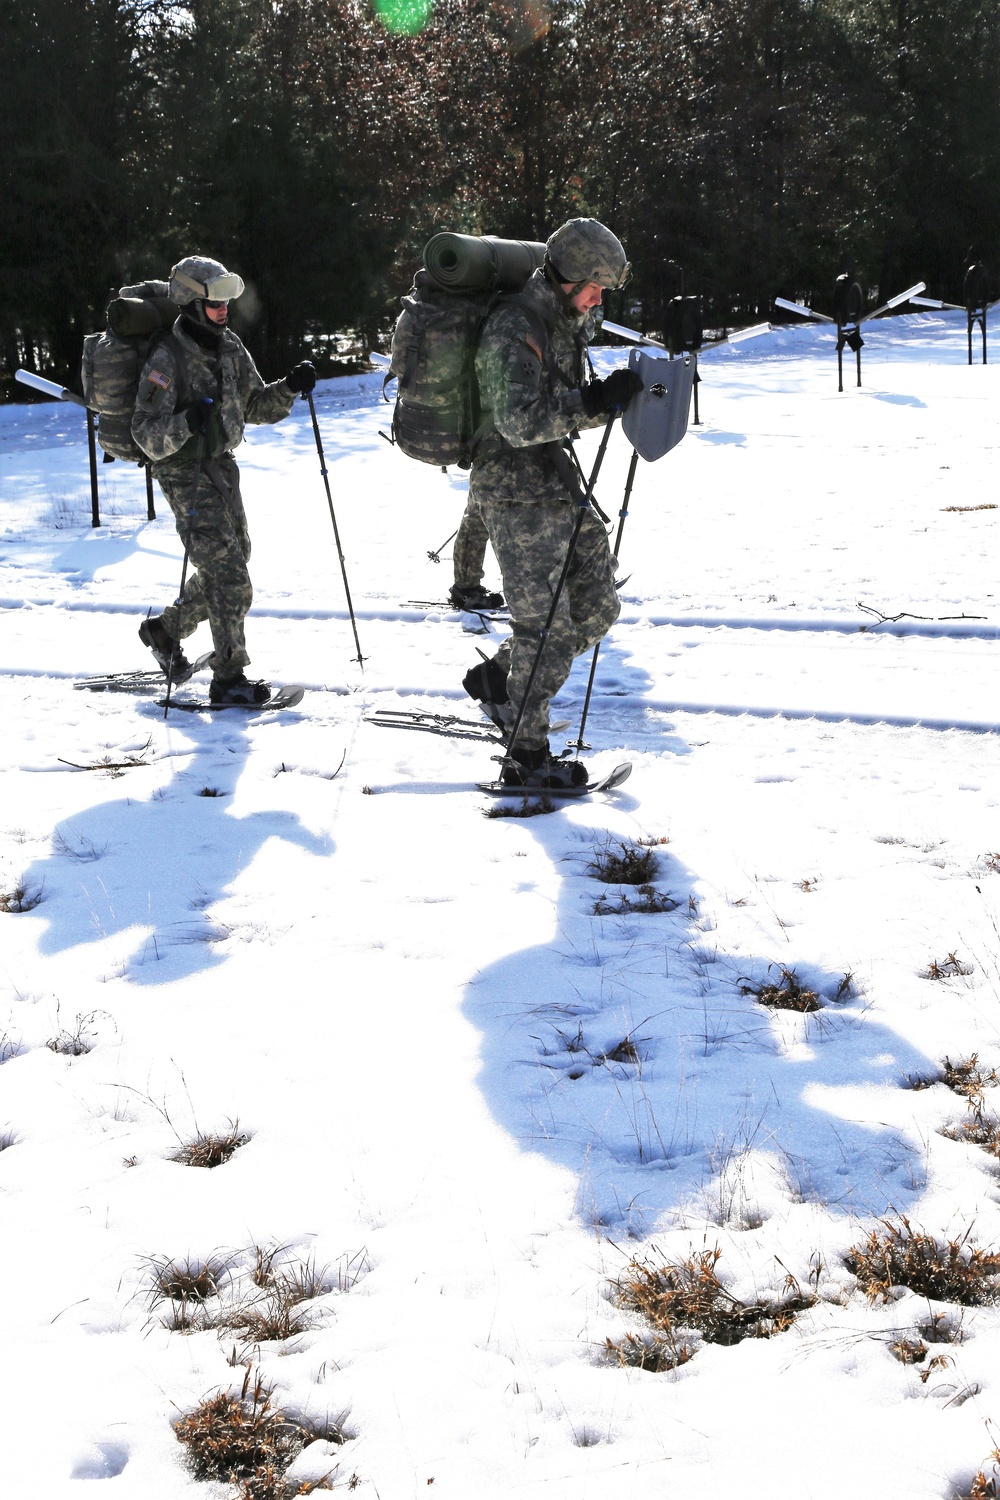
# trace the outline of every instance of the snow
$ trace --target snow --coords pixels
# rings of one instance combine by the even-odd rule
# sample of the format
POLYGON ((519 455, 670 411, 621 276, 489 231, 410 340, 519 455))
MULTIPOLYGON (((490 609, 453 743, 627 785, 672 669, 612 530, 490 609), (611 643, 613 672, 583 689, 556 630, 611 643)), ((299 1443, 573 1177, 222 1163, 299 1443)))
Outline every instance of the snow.
MULTIPOLYGON (((41 896, 33 910, 0 915, 0 1265, 6 1290, 0 1382, 10 1494, 61 1500, 95 1478, 115 1500, 234 1494, 191 1475, 171 1424, 205 1397, 259 1371, 287 1413, 342 1423, 348 1442, 307 1448, 291 1471, 376 1500, 422 1495, 559 1500, 738 1493, 769 1500, 954 1497, 991 1458, 1000 1393, 999 1309, 864 1298, 843 1257, 881 1217, 903 1215, 932 1235, 1000 1249, 997 1159, 940 1131, 967 1119, 966 1101, 945 1086, 906 1087, 949 1057, 1000 1067, 997 595, 997 366, 966 365, 964 318, 948 313, 901 317, 866 329, 862 388, 838 393, 831 333, 802 327, 703 357, 700 425, 660 464, 639 466, 622 548, 623 614, 602 649, 587 736, 595 774, 630 758, 634 774, 619 791, 533 818, 485 819, 491 746, 371 726, 376 707, 474 714, 460 677, 505 628, 410 602, 445 597, 451 569, 426 557, 458 523, 466 481, 408 462, 378 436, 389 425, 377 375, 321 383, 316 400, 365 663, 358 666, 307 407, 251 435, 239 455, 254 547, 253 671, 309 690, 300 708, 280 714, 169 715, 144 698, 73 691, 81 674, 149 665, 134 633, 142 617, 173 599, 182 560, 172 521, 146 522, 142 475, 120 464, 101 466, 102 527, 92 529, 82 413, 56 404, 0 409, 0 581, 4 794, 0 818, 0 891, 41 896), (789 1275, 821 1299, 775 1339, 699 1347, 689 1364, 660 1374, 608 1364, 603 1343, 642 1325, 615 1304, 615 1282, 631 1259, 718 1248, 721 1280, 743 1300, 781 1296, 789 1275), (248 1347, 233 1330, 169 1331, 151 1294, 152 1262, 222 1260, 229 1304, 250 1293, 255 1247, 329 1271, 304 1333, 248 1347), (656 886, 679 904, 664 914, 594 914, 626 893, 589 872, 609 841, 655 839, 656 886), (931 1367, 899 1363, 888 1346, 942 1310, 960 1335, 931 1367), (767 1011, 748 992, 785 966, 822 998, 814 1015, 767 1011), (179 1144, 236 1126, 250 1140, 214 1171, 172 1161, 179 1144), (640 1062, 601 1060, 628 1036, 640 1062), (953 954, 968 973, 925 978, 953 954)), ((615 434, 597 491, 616 515, 630 451, 615 434)), ((590 660, 580 662, 555 711, 577 725, 590 660)))

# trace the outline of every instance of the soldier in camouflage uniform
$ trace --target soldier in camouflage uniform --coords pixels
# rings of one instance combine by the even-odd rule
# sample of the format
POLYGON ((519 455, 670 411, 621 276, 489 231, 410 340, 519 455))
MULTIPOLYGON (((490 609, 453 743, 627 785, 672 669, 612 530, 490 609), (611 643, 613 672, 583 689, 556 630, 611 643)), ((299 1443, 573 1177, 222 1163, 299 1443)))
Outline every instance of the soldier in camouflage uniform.
POLYGON ((179 643, 207 618, 213 638, 211 698, 212 703, 262 703, 271 696, 267 683, 247 681, 244 620, 254 596, 247 567, 250 543, 233 449, 243 440, 245 422, 273 424, 289 414, 297 393, 312 391, 316 377, 311 362, 300 362, 286 378, 265 385, 241 340, 227 328, 228 302, 243 293, 242 279, 211 259, 194 255, 181 260, 170 273, 170 298, 182 309, 168 337, 161 337, 151 348, 142 371, 132 421, 132 436, 146 455, 170 505, 194 572, 188 573, 182 597, 159 616, 145 620, 138 634, 176 683, 191 671, 179 643))
MULTIPOLYGON (((485 323, 475 365, 483 410, 491 414, 495 429, 477 444, 469 487, 499 562, 514 632, 493 659, 471 669, 464 679, 465 689, 508 734, 520 708, 575 524, 583 490, 565 442, 575 430, 603 425, 627 404, 642 382, 633 372, 621 368, 603 380, 585 379, 585 350, 594 333, 603 290, 623 286, 630 272, 623 247, 611 231, 593 219, 574 219, 548 239, 544 266, 530 278, 523 293, 502 302, 485 323)), ((587 510, 556 615, 544 645, 518 736, 501 776, 509 784, 543 787, 585 784, 588 772, 580 762, 552 758, 549 747, 549 702, 567 680, 574 657, 600 640, 619 614, 612 558, 605 529, 592 508, 587 510)))

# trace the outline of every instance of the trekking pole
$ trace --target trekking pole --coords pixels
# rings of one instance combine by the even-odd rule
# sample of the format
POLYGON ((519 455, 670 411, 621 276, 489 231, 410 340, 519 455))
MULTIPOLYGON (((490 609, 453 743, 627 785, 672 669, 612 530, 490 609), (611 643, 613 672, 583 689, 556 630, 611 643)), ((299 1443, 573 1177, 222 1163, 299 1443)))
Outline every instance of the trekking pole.
POLYGON ((527 704, 538 670, 546 642, 555 617, 575 551, 586 513, 591 509, 591 499, 615 421, 620 412, 616 410, 606 425, 597 456, 584 493, 578 503, 578 514, 568 546, 564 562, 546 621, 539 634, 539 642, 503 760, 504 765, 508 763, 521 726, 527 704))
POLYGON ((448 543, 454 540, 458 533, 458 528, 435 550, 431 550, 427 552, 427 556, 433 563, 441 563, 441 558, 440 554, 448 543))
POLYGON ((308 402, 324 485, 336 542, 347 602, 357 653, 356 659, 363 673, 363 661, 354 610, 347 577, 346 566, 333 504, 325 458, 312 392, 308 390, 305 394, 308 402))
MULTIPOLYGON (((577 740, 567 741, 568 748, 576 748, 578 756, 581 749, 591 749, 584 740, 584 732, 591 700, 601 642, 595 644, 577 740)), ((617 561, 639 456, 637 451, 633 449, 622 505, 619 515, 619 524, 612 555, 617 561)))
MULTIPOLYGON (((205 432, 203 424, 197 438, 193 481, 189 490, 188 523, 185 535, 181 577, 177 603, 181 605, 185 589, 189 559, 191 535, 193 529, 197 492, 203 466, 205 445, 205 432)), ((172 688, 174 654, 171 650, 167 670, 167 685, 164 703, 164 720, 166 720, 169 708, 172 688)), ((202 404, 211 407, 213 403, 211 398, 206 397, 202 404)))
POLYGON ((96 453, 96 419, 94 413, 88 409, 86 415, 89 465, 92 503, 92 528, 99 528, 101 524, 99 506, 99 498, 98 477, 96 453))

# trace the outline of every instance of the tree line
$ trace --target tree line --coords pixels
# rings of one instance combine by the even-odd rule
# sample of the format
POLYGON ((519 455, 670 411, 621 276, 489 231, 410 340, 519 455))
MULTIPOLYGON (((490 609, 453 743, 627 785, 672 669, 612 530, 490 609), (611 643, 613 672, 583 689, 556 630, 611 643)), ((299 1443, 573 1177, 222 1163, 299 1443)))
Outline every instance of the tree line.
POLYGON ((63 379, 76 374, 83 335, 102 325, 107 300, 121 283, 162 276, 183 253, 210 253, 244 276, 249 288, 234 317, 267 374, 285 368, 311 337, 320 364, 331 370, 345 350, 332 336, 349 332, 362 349, 385 335, 430 234, 442 228, 539 240, 571 214, 596 215, 617 230, 636 274, 618 310, 655 334, 684 273, 686 291, 700 295, 709 325, 767 317, 774 296, 807 297, 827 311, 842 253, 853 255, 863 285, 886 296, 924 278, 932 295, 958 301, 970 247, 997 270, 1000 194, 1000 9, 993 0, 383 0, 381 17, 367 0, 0 0, 0 110, 3 184, 0 277, 0 377, 21 363, 63 379))

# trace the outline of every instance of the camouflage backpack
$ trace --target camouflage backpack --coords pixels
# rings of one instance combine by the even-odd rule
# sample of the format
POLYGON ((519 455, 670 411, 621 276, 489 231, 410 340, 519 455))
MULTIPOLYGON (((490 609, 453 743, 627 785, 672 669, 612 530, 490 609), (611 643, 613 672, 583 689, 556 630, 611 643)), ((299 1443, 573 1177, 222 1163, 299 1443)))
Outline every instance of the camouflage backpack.
POLYGON ((89 407, 99 413, 97 436, 106 457, 145 464, 148 460, 131 435, 131 422, 142 368, 151 349, 156 344, 169 339, 175 359, 178 385, 178 407, 187 403, 187 382, 184 352, 170 331, 180 309, 169 299, 167 282, 152 281, 121 288, 118 296, 109 303, 107 331, 88 335, 84 340, 82 368, 83 393, 89 407))
MULTIPOLYGON (((392 379, 398 380, 391 439, 408 457, 440 467, 470 467, 476 443, 492 428, 490 420, 482 421, 474 360, 485 320, 500 301, 521 302, 519 294, 544 253, 544 245, 442 233, 432 237, 425 248, 425 267, 418 271, 392 334, 390 370, 383 383, 383 392, 392 379)), ((542 323, 538 310, 523 302, 532 320, 542 323)))

